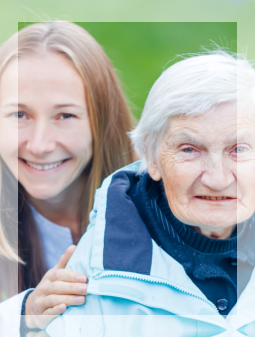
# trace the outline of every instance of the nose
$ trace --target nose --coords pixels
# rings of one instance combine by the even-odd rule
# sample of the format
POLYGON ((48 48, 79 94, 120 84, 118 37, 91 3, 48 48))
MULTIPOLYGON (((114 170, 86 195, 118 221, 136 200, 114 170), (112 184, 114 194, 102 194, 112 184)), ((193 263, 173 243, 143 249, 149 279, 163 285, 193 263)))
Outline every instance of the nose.
POLYGON ((49 126, 46 122, 40 121, 39 121, 33 125, 33 128, 30 133, 28 139, 26 146, 26 149, 36 156, 43 156, 48 153, 54 151, 56 144, 54 137, 54 135, 50 129, 50 124, 49 126))
POLYGON ((232 165, 221 155, 219 154, 215 154, 211 156, 210 157, 208 161, 207 161, 205 170, 204 170, 201 178, 201 182, 208 187, 213 190, 217 191, 221 191, 225 189, 233 183, 235 182, 235 174, 234 174, 232 165))

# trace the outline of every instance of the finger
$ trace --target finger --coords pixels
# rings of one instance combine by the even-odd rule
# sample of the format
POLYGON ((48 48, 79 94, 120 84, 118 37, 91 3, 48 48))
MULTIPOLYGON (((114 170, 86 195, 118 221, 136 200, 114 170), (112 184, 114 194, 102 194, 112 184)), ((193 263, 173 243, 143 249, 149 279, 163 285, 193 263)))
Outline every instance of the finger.
POLYGON ((39 331, 36 335, 35 337, 49 337, 49 335, 44 331, 39 331))
POLYGON ((61 268, 65 268, 66 266, 66 265, 74 252, 76 248, 76 246, 74 245, 70 246, 69 246, 66 251, 61 257, 57 265, 55 265, 55 269, 61 268))
POLYGON ((26 336, 27 337, 36 337, 37 332, 31 331, 27 333, 26 336))
POLYGON ((36 328, 43 329, 48 326, 48 325, 53 319, 57 317, 61 314, 66 310, 66 305, 62 303, 62 304, 56 306, 56 307, 48 309, 48 310, 44 312, 47 314, 35 315, 31 315, 29 316, 30 326, 27 327, 32 328, 36 328))
POLYGON ((59 295, 51 294, 51 295, 38 299, 38 306, 40 307, 40 311, 41 311, 43 315, 45 311, 50 308, 53 308, 63 303, 67 306, 73 306, 80 305, 85 303, 85 296, 83 295, 77 295, 79 296, 73 295, 59 295))
POLYGON ((49 309, 45 310, 42 316, 46 317, 45 318, 45 319, 49 319, 51 320, 53 319, 52 316, 54 317, 59 315, 65 311, 67 307, 66 304, 62 303, 52 308, 47 308, 49 309))
POLYGON ((86 295, 88 286, 86 283, 74 283, 59 281, 54 281, 56 282, 52 282, 48 287, 48 294, 65 295, 86 295))
POLYGON ((49 337, 49 335, 44 331, 38 331, 40 332, 36 331, 31 331, 27 333, 25 337, 49 337))
POLYGON ((52 282, 59 281, 81 283, 85 283, 87 282, 87 278, 86 275, 82 274, 82 273, 66 269, 57 269, 53 268, 47 272, 46 278, 50 280, 52 282))

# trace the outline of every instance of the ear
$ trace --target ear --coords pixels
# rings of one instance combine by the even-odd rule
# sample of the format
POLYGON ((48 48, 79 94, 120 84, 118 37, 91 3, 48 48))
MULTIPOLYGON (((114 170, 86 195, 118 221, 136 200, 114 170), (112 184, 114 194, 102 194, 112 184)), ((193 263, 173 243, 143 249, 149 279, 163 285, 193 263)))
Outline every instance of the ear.
POLYGON ((162 177, 159 169, 156 163, 152 163, 148 165, 148 172, 151 178, 155 181, 159 181, 162 177))

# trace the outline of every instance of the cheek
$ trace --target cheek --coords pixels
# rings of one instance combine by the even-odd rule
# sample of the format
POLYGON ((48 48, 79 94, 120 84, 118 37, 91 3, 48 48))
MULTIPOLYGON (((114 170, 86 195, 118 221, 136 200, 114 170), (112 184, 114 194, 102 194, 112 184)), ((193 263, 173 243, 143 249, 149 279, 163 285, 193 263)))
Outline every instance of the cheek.
POLYGON ((84 140, 82 144, 83 145, 80 150, 82 161, 86 163, 90 160, 93 154, 93 144, 92 135, 90 134, 91 135, 86 135, 86 137, 84 137, 84 140))
POLYGON ((200 166, 198 162, 186 161, 182 159, 177 151, 171 151, 163 145, 161 149, 160 156, 161 168, 165 189, 170 196, 177 198, 187 197, 191 188, 196 180, 200 174, 200 166))
POLYGON ((163 178, 166 191, 168 195, 173 197, 180 198, 186 198, 190 195, 191 190, 200 174, 199 170, 191 164, 181 162, 183 163, 177 163, 170 168, 172 169, 168 169, 168 167, 164 167, 164 173, 163 178))
POLYGON ((237 168, 237 195, 241 197, 243 201, 254 204, 255 202, 255 161, 253 161, 249 163, 238 163, 237 168))
POLYGON ((17 175, 18 161, 17 163, 18 153, 18 131, 17 127, 11 125, 8 122, 0 120, 0 156, 2 157, 6 164, 15 176, 17 175))
POLYGON ((67 146, 69 150, 78 160, 79 161, 84 162, 88 162, 91 158, 92 156, 93 142, 91 130, 89 125, 88 124, 84 127, 83 128, 81 124, 73 134, 71 139, 72 141, 67 144, 67 146))
POLYGON ((25 147, 28 140, 31 139, 31 138, 28 132, 23 130, 19 130, 18 135, 18 147, 19 151, 24 147, 25 147))

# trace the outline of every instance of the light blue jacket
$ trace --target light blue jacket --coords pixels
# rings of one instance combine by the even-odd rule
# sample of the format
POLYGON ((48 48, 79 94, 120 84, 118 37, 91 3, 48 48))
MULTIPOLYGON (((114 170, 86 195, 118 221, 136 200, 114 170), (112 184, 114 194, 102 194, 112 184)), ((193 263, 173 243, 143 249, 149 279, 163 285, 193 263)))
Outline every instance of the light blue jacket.
POLYGON ((142 226, 137 214, 127 193, 130 181, 129 176, 138 170, 140 163, 136 162, 116 172, 104 180, 102 186, 96 193, 94 206, 90 216, 90 224, 86 233, 79 243, 75 252, 69 262, 66 268, 84 273, 89 277, 88 294, 84 305, 69 307, 64 314, 52 321, 46 330, 50 337, 79 337, 83 336, 112 337, 122 337, 126 336, 139 337, 161 336, 186 337, 196 336, 203 337, 216 335, 221 336, 255 336, 255 271, 250 281, 240 298, 237 304, 226 318, 219 314, 216 307, 211 303, 189 278, 182 266, 164 251, 151 239, 147 237, 141 226, 142 236, 137 230, 138 222, 142 226), (150 265, 149 273, 140 271, 149 260, 150 265), (127 206, 127 212, 121 210, 124 202, 127 206), (129 245, 124 241, 120 241, 124 236, 129 245), (119 191, 113 189, 120 186, 119 191), (137 251, 137 257, 132 253, 137 251))

